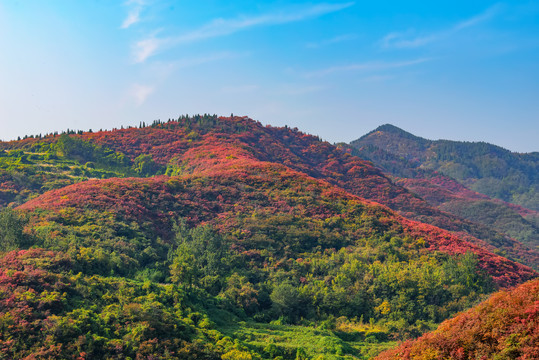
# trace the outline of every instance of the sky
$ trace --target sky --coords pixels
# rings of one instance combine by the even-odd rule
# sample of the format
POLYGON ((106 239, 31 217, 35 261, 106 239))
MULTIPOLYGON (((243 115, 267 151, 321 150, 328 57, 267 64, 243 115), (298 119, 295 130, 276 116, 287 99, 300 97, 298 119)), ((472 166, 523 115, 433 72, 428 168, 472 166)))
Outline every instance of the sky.
POLYGON ((85 0, 0 0, 0 139, 5 140, 69 129, 84 130, 111 129, 177 117, 181 114, 211 114, 248 116, 265 124, 296 127, 330 142, 349 142, 388 122, 424 138, 490 142, 516 152, 539 151, 539 1, 337 1, 249 1, 85 0))

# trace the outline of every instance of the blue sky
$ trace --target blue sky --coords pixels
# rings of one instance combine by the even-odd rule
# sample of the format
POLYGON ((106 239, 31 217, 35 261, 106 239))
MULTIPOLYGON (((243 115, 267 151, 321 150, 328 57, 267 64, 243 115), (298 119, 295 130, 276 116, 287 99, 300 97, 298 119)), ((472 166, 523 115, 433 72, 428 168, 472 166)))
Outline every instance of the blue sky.
POLYGON ((0 139, 9 140, 19 136, 71 129, 105 129, 176 117, 180 114, 206 113, 247 115, 266 124, 294 126, 332 142, 353 140, 382 124, 389 123, 426 138, 492 142, 518 152, 539 151, 539 1, 494 2, 490 1, 327 1, 250 1, 70 0, 0 0, 0 139))

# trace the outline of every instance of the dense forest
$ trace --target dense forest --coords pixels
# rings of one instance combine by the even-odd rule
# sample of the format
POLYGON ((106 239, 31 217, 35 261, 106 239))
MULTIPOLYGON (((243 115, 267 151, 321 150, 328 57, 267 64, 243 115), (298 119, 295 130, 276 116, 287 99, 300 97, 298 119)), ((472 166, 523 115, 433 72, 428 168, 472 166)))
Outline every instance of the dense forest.
MULTIPOLYGON (((523 263, 534 265, 539 258, 535 249, 458 216, 447 214, 392 180, 372 164, 344 150, 294 129, 265 126, 248 118, 199 115, 129 128, 95 132, 67 132, 0 143, 0 358, 13 359, 175 359, 369 359, 388 348, 437 328, 443 321, 480 303, 495 291, 521 284, 536 277, 538 273, 523 263)), ((524 341, 514 348, 527 355, 524 341)))

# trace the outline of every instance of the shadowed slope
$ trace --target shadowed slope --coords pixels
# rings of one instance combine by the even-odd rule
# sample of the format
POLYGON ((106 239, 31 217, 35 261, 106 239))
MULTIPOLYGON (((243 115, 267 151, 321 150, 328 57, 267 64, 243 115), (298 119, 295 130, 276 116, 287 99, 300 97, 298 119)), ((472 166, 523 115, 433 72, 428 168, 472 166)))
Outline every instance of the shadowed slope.
POLYGON ((539 211, 539 152, 521 154, 512 152, 497 146, 482 142, 461 142, 445 140, 433 141, 417 137, 391 125, 384 125, 367 134, 355 141, 351 142, 352 147, 360 148, 370 145, 407 160, 416 167, 438 171, 457 180, 472 190, 537 211, 539 211))
MULTIPOLYGON (((439 157, 439 146, 434 142, 416 137, 392 126, 383 126, 351 143, 354 147, 351 153, 370 160, 387 173, 391 175, 396 184, 400 185, 417 194, 434 206, 441 210, 486 226, 492 229, 508 235, 524 244, 535 253, 539 246, 539 213, 522 207, 489 197, 469 189, 451 177, 441 174, 445 172, 441 168, 436 171, 431 167, 434 158, 439 157)), ((494 244, 508 255, 520 259, 530 265, 537 267, 539 263, 513 250, 509 242, 499 238, 494 244)), ((479 235, 486 230, 475 229, 472 234, 481 238, 496 238, 491 236, 479 235)), ((453 160, 450 156, 446 161, 459 162, 459 154, 455 152, 453 160)), ((494 151, 493 156, 500 152, 506 156, 507 151, 493 147, 494 151)), ((473 148, 473 144, 465 145, 473 148)))

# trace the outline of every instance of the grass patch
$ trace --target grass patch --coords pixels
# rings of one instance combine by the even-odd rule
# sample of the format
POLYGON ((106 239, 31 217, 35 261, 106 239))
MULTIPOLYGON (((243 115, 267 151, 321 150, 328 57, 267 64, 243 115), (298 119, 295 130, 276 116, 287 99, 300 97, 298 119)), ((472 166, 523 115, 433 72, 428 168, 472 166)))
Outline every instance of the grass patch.
POLYGON ((261 354, 264 359, 274 359, 280 357, 284 359, 296 359, 298 352, 304 352, 309 359, 369 359, 386 349, 394 346, 398 343, 391 341, 379 341, 375 336, 371 336, 361 333, 350 332, 346 333, 305 326, 291 325, 283 325, 248 322, 237 322, 218 329, 225 335, 242 342, 251 350, 261 354))

